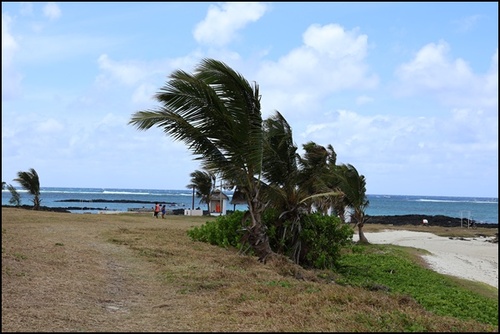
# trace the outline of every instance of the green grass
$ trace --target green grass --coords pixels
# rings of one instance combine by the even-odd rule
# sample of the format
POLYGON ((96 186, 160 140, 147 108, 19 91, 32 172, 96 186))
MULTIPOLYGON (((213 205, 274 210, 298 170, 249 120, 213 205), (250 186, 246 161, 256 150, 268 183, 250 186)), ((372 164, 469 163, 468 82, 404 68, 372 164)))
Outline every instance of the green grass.
POLYGON ((440 315, 450 316, 466 320, 472 319, 482 322, 498 326, 498 290, 491 288, 492 294, 476 292, 465 284, 463 280, 458 280, 426 268, 418 261, 410 248, 388 245, 357 245, 342 257, 341 264, 338 274, 337 283, 362 287, 371 290, 379 290, 412 298, 427 310, 440 315))

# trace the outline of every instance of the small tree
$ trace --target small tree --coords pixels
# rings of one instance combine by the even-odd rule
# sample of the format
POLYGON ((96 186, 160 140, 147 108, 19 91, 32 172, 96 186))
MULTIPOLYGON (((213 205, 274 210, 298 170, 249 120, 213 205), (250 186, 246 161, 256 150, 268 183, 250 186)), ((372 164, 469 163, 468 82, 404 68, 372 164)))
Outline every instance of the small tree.
POLYGON ((369 242, 364 234, 363 229, 366 219, 365 211, 369 204, 366 194, 366 179, 364 175, 360 175, 354 166, 350 164, 344 164, 337 166, 337 176, 339 183, 339 187, 343 195, 342 198, 345 206, 353 210, 351 217, 351 221, 358 227, 359 243, 369 244, 369 242))
POLYGON ((7 186, 8 191, 9 190, 11 194, 11 198, 9 199, 9 203, 16 206, 20 206, 21 204, 21 199, 20 195, 14 187, 10 184, 8 185, 7 186))
POLYGON ((186 186, 190 189, 195 189, 196 196, 200 198, 200 203, 207 203, 207 210, 209 210, 209 205, 211 192, 214 184, 215 184, 215 176, 212 172, 196 170, 190 174, 191 178, 191 183, 186 186))
POLYGON ((34 210, 39 210, 41 201, 40 196, 40 184, 38 175, 36 171, 32 167, 28 172, 20 171, 16 174, 19 176, 13 180, 19 183, 23 189, 27 190, 30 194, 34 196, 33 201, 34 206, 33 207, 34 210))

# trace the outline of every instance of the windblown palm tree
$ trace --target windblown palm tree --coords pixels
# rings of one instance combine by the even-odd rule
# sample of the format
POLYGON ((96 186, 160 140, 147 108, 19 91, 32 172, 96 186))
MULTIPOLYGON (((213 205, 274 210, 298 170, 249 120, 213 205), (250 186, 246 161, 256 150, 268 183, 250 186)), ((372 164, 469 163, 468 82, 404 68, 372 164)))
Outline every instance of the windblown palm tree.
POLYGON ((215 183, 215 176, 212 172, 196 170, 190 174, 191 178, 191 183, 187 187, 195 190, 196 196, 200 198, 200 203, 207 203, 207 210, 209 210, 210 197, 213 187, 215 183))
MULTIPOLYGON (((299 164, 301 168, 301 185, 311 194, 329 193, 335 190, 331 183, 332 166, 335 166, 336 155, 330 144, 328 150, 324 147, 313 142, 308 142, 302 146, 305 152, 304 156, 299 157, 299 164)), ((318 211, 324 214, 327 214, 328 210, 332 205, 332 199, 339 195, 334 191, 332 195, 326 196, 319 196, 313 197, 309 202, 311 210, 313 206, 318 211)))
POLYGON ((40 186, 39 177, 36 171, 32 167, 28 172, 20 171, 16 174, 19 176, 13 180, 20 184, 23 189, 27 190, 30 194, 34 196, 33 201, 34 206, 33 207, 34 210, 39 210, 41 201, 40 196, 40 186))
POLYGON ((280 113, 276 112, 273 116, 265 120, 265 137, 263 169, 263 174, 266 184, 262 189, 264 197, 273 208, 277 209, 280 214, 274 226, 282 241, 280 246, 286 246, 288 255, 298 265, 302 249, 301 237, 302 227, 301 223, 304 216, 311 212, 311 204, 328 203, 328 199, 339 194, 326 186, 325 176, 327 171, 326 164, 331 163, 329 154, 325 154, 326 149, 311 142, 303 146, 306 151, 306 157, 302 158, 297 152, 297 147, 293 142, 292 129, 280 113), (304 168, 307 164, 310 168, 304 168))
POLYGON ((9 184, 6 186, 9 191, 11 194, 11 198, 9 199, 9 203, 14 205, 16 206, 20 206, 21 204, 21 199, 20 195, 14 187, 10 184, 9 184))
MULTIPOLYGON (((293 142, 292 130, 288 123, 280 113, 276 111, 274 115, 265 120, 264 125, 265 131, 263 169, 263 177, 267 184, 262 188, 263 193, 263 197, 269 205, 277 210, 280 214, 275 224, 276 231, 282 241, 287 240, 287 246, 290 247, 290 256, 294 262, 298 263, 301 245, 300 240, 301 223, 300 220, 303 214, 306 213, 306 204, 302 201, 308 194, 299 185, 299 171, 297 163, 298 159, 297 147, 293 142)), ((278 249, 279 253, 283 253, 283 249, 278 249)), ((280 247, 284 247, 286 245, 282 243, 280 247)))
POLYGON ((267 258, 275 253, 271 250, 265 224, 262 223, 261 215, 265 207, 260 197, 263 150, 263 129, 258 84, 252 85, 241 75, 222 62, 211 59, 204 59, 195 69, 193 75, 178 69, 170 75, 169 80, 155 96, 161 106, 153 110, 139 111, 133 114, 129 124, 136 126, 140 130, 146 130, 156 126, 160 128, 174 139, 185 142, 194 155, 196 160, 200 160, 203 168, 216 174, 220 174, 222 178, 237 186, 247 200, 250 225, 247 229, 249 242, 260 261, 265 262, 267 258))
POLYGON ((359 174, 355 167, 349 164, 343 164, 338 166, 336 174, 339 182, 338 184, 343 194, 344 205, 353 209, 354 211, 351 217, 351 221, 358 227, 359 243, 369 243, 363 232, 363 227, 366 220, 365 213, 365 209, 368 207, 369 203, 366 196, 366 180, 364 176, 359 174))

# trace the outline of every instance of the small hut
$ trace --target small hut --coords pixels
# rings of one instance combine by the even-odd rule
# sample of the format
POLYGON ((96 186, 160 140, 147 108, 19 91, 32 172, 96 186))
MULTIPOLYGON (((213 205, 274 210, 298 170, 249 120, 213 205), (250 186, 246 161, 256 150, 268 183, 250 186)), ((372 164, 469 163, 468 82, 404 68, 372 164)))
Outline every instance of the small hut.
POLYGON ((227 203, 229 199, 227 195, 226 195, 218 189, 215 189, 210 196, 209 207, 210 215, 214 216, 225 215, 226 213, 227 207, 227 203))

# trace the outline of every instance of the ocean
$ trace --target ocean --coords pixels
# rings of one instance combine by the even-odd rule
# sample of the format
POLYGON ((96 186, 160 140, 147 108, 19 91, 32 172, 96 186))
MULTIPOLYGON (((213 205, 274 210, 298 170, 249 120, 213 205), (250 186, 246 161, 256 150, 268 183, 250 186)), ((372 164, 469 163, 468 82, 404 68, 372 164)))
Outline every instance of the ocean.
MULTIPOLYGON (((199 198, 193 197, 192 189, 178 190, 90 188, 41 187, 41 206, 71 208, 70 213, 97 213, 102 210, 125 211, 132 209, 152 208, 155 202, 164 203, 169 210, 199 208, 207 211, 207 205, 199 202, 199 198), (104 200, 98 203, 97 200, 104 200)), ((472 219, 479 223, 498 224, 498 198, 466 197, 432 196, 380 195, 367 195, 370 202, 365 214, 372 216, 417 214, 422 215, 442 215, 451 217, 472 219)), ((16 187, 21 197, 21 205, 32 205, 32 197, 26 191, 16 187)), ((11 194, 5 188, 2 192, 2 205, 10 205, 11 194)), ((246 210, 246 205, 230 205, 227 210, 246 210)), ((231 200, 232 192, 224 192, 231 200)))

